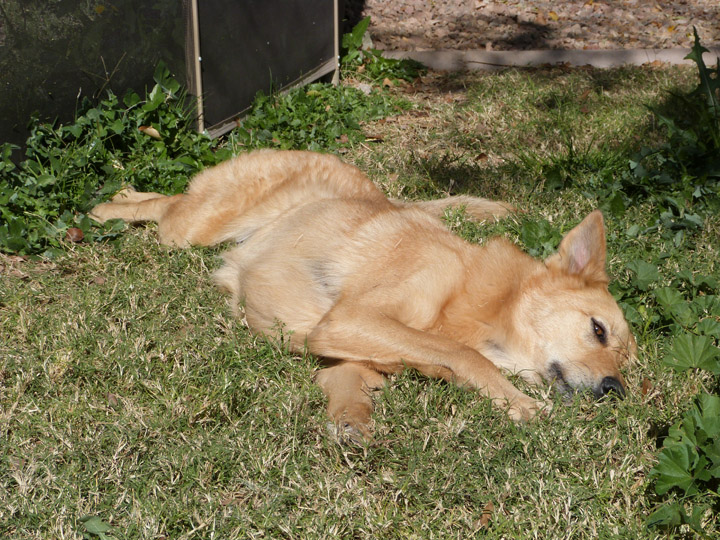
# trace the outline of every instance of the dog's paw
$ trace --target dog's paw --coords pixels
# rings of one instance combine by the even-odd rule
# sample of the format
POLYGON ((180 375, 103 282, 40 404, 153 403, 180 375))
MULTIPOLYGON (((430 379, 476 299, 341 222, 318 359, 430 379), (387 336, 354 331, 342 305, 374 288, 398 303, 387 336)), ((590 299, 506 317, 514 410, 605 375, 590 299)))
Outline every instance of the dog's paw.
POLYGON ((551 404, 547 402, 535 400, 527 396, 523 395, 523 396, 512 401, 509 405, 507 412, 510 418, 516 422, 526 422, 531 420, 539 414, 546 414, 550 412, 551 408, 551 404))
POLYGON ((115 214, 115 205, 112 203, 101 203, 93 208, 88 214, 91 218, 100 223, 103 223, 108 220, 117 217, 115 214))
POLYGON ((364 445, 373 438, 367 428, 360 428, 355 426, 348 422, 334 423, 336 422, 328 422, 326 427, 331 436, 340 444, 344 445, 348 444, 357 445, 364 445))

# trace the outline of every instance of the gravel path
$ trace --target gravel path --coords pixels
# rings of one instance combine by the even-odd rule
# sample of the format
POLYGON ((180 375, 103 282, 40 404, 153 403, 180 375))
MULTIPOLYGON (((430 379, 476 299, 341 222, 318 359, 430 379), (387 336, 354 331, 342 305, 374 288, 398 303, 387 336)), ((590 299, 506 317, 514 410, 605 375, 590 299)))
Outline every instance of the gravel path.
POLYGON ((388 50, 460 50, 483 49, 487 50, 582 49, 638 49, 688 47, 692 46, 692 26, 696 27, 704 46, 720 46, 720 0, 571 0, 567 1, 473 0, 365 0, 363 14, 371 17, 370 35, 376 48, 388 50))

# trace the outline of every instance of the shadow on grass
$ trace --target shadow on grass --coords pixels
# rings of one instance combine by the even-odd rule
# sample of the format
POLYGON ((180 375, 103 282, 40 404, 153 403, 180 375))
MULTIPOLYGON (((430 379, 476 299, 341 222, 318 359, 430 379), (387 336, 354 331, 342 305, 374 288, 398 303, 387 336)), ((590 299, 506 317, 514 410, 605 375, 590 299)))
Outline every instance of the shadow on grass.
POLYGON ((650 111, 650 106, 682 119, 684 109, 678 106, 679 99, 691 89, 694 79, 681 70, 661 71, 655 68, 628 67, 615 69, 571 68, 556 67, 515 69, 492 73, 454 74, 423 81, 423 89, 432 94, 467 94, 468 98, 458 109, 456 131, 443 136, 451 148, 442 153, 432 152, 430 156, 412 154, 408 168, 422 175, 429 185, 417 188, 419 196, 432 196, 439 192, 449 194, 481 194, 490 197, 504 197, 518 189, 553 191, 585 182, 589 178, 601 182, 612 182, 613 178, 627 171, 631 157, 643 146, 653 146, 665 141, 666 134, 650 111), (495 123, 513 128, 519 127, 522 135, 499 142, 506 134, 495 127, 495 123), (476 115, 475 123, 464 124, 463 115, 468 111, 476 115), (491 78, 506 77, 507 91, 502 82, 490 82, 491 78), (487 154, 492 154, 500 159, 487 159, 487 154))
POLYGON ((443 153, 426 156, 412 155, 408 168, 416 170, 423 178, 424 182, 417 187, 417 195, 423 197, 434 197, 439 194, 450 195, 481 195, 488 198, 507 198, 508 192, 508 179, 514 179, 525 182, 522 171, 516 162, 512 162, 496 166, 488 166, 464 154, 443 153))

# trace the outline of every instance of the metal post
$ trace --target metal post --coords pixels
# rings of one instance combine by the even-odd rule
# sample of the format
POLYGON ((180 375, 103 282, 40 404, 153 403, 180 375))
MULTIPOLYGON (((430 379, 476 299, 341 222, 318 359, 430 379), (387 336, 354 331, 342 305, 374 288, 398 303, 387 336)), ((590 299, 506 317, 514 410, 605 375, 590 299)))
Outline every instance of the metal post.
POLYGON ((335 71, 332 80, 332 85, 338 85, 340 77, 340 65, 339 61, 340 49, 340 42, 339 44, 340 35, 339 24, 340 26, 339 15, 339 9, 338 0, 334 0, 334 41, 335 71))
POLYGON ((200 39, 198 5, 198 0, 191 0, 191 9, 194 55, 195 87, 197 95, 198 131, 202 133, 205 129, 204 122, 203 87, 202 82, 200 39))

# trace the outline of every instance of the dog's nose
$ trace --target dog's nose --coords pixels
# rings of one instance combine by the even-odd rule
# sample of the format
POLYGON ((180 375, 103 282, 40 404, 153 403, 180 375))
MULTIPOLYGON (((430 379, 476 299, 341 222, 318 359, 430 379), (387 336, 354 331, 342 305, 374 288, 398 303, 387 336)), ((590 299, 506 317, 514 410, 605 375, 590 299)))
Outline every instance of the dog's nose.
POLYGON ((599 386, 599 392, 597 392, 597 398, 601 397, 606 396, 612 392, 616 396, 620 398, 624 398, 625 394, 625 389, 621 382, 615 377, 607 376, 602 379, 599 386))

